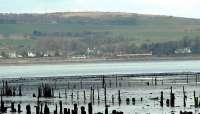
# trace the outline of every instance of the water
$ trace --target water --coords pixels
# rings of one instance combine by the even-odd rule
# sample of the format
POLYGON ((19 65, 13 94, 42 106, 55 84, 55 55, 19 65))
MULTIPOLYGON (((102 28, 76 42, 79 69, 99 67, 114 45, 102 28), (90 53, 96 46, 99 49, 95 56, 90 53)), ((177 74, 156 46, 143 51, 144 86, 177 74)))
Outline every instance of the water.
POLYGON ((63 76, 84 75, 90 75, 121 74, 144 73, 154 73, 175 72, 196 72, 200 71, 200 60, 188 60, 186 61, 149 61, 129 62, 121 62, 101 63, 81 63, 71 64, 73 63, 65 64, 60 64, 40 65, 10 65, 8 66, 4 65, 0 66, 0 78, 8 78, 29 77, 42 77, 63 76))

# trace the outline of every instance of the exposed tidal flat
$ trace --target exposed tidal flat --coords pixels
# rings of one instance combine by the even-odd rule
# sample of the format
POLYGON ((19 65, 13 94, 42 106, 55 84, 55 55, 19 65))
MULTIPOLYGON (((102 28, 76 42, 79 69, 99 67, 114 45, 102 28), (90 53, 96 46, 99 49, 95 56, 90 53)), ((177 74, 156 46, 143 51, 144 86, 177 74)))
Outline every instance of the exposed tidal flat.
MULTIPOLYGON (((5 106, 10 107, 11 102, 15 102, 15 107, 17 110, 17 104, 21 104, 21 114, 26 114, 26 105, 30 104, 32 113, 35 114, 36 112, 35 106, 37 106, 38 101, 37 97, 38 93, 38 88, 47 85, 53 89, 53 96, 49 97, 40 96, 40 104, 43 104, 43 109, 45 104, 47 104, 52 114, 56 108, 57 103, 59 114, 59 103, 61 100, 64 108, 73 109, 73 104, 78 104, 78 111, 80 114, 80 107, 85 106, 86 113, 88 109, 88 103, 93 102, 93 113, 101 112, 105 113, 105 104, 108 105, 108 111, 110 114, 114 110, 121 111, 125 114, 172 114, 170 113, 180 114, 180 111, 190 111, 194 113, 199 113, 199 108, 195 107, 194 96, 194 91, 199 99, 200 91, 199 80, 200 60, 184 60, 174 61, 166 60, 164 61, 138 61, 98 63, 79 63, 57 64, 38 64, 4 65, 0 66, 0 74, 1 80, 7 81, 9 88, 15 88, 16 96, 3 96, 3 101, 5 102, 5 106), (171 86, 172 88, 172 92, 175 96, 175 106, 167 106, 166 100, 171 98, 171 86), (163 106, 160 105, 161 99, 161 91, 163 91, 163 106), (186 106, 184 107, 184 92, 187 97, 186 102, 186 106), (22 96, 18 96, 19 86, 21 87, 22 96), (119 90, 121 102, 119 105, 119 90), (134 97, 135 102, 131 101, 134 97), (170 75, 167 73, 173 73, 170 75), (35 93, 36 97, 33 97, 35 93), (129 104, 127 101, 129 98, 129 104)), ((9 108, 6 113, 9 114, 11 109, 9 108)), ((1 84, 1 88, 3 88, 3 84, 1 84)))

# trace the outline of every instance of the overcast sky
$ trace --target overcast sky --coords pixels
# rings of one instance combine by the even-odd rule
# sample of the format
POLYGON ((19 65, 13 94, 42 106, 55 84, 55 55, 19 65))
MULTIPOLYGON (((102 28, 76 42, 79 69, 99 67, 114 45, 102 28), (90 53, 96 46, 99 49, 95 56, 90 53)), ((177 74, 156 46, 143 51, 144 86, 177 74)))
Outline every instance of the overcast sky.
POLYGON ((165 15, 169 15, 182 17, 199 18, 200 18, 200 0, 0 0, 0 12, 3 13, 38 13, 57 12, 86 11, 95 11, 116 12, 128 12, 137 13, 148 14, 165 15))

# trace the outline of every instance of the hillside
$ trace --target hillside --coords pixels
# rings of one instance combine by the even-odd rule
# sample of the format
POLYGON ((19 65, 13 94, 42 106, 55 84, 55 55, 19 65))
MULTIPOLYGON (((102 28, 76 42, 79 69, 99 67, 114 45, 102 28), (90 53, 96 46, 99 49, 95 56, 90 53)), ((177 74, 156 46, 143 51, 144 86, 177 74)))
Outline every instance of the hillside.
MULTIPOLYGON (((42 33, 52 35, 58 36, 55 34, 63 34, 63 36, 69 36, 72 34, 81 34, 77 37, 83 37, 80 35, 87 31, 89 35, 93 33, 100 34, 108 33, 113 34, 108 37, 119 37, 130 38, 138 42, 145 42, 149 41, 156 42, 174 40, 180 39, 186 36, 196 36, 200 35, 200 20, 194 19, 182 18, 166 16, 142 15, 138 14, 124 13, 118 13, 87 12, 77 13, 62 13, 40 14, 0 14, 0 32, 1 36, 24 35, 33 35, 33 31, 38 31, 42 33)), ((71 35, 74 37, 76 35, 71 35)))
POLYGON ((200 48, 194 47, 198 45, 197 40, 190 41, 186 40, 181 42, 182 38, 193 39, 200 37, 200 19, 196 19, 176 17, 169 16, 151 15, 144 15, 132 13, 122 13, 114 12, 116 13, 106 12, 67 12, 65 13, 59 13, 37 14, 0 14, 0 47, 8 47, 12 49, 21 51, 32 50, 39 50, 45 52, 51 50, 55 51, 62 50, 62 54, 64 52, 68 54, 84 54, 88 48, 92 49, 96 49, 97 52, 110 53, 117 53, 121 52, 126 53, 144 53, 151 52, 169 54, 173 53, 178 48, 184 48, 189 47, 199 53, 200 48), (188 41, 187 45, 182 43, 188 41))

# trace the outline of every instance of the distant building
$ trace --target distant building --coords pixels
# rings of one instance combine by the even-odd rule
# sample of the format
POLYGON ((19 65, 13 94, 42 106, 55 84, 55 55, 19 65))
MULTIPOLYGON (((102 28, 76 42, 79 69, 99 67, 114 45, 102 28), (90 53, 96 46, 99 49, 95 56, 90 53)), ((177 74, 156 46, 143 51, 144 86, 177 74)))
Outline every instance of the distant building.
POLYGON ((191 49, 189 48, 184 48, 180 49, 176 49, 174 53, 177 54, 188 54, 192 53, 191 49))
POLYGON ((29 52, 27 53, 28 57, 36 57, 36 54, 32 52, 29 52))
POLYGON ((17 58, 17 56, 16 52, 8 52, 8 57, 11 58, 17 58))

